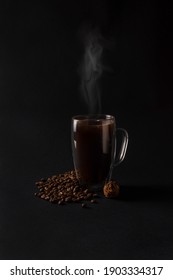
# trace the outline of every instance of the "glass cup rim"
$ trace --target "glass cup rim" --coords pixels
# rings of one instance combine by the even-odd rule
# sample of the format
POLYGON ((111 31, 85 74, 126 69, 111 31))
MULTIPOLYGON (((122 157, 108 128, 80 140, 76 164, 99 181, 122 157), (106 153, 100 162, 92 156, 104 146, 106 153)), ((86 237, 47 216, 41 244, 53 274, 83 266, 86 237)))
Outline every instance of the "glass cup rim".
POLYGON ((115 117, 113 115, 107 114, 89 114, 91 115, 87 114, 79 114, 81 115, 76 115, 72 117, 72 120, 82 121, 83 120, 114 120, 115 122, 115 117))

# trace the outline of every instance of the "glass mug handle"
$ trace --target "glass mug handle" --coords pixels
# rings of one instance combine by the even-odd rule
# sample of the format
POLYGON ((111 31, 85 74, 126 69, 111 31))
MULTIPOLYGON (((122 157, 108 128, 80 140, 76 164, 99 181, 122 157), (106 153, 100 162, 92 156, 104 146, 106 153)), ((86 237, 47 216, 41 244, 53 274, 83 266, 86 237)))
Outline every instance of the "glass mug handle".
POLYGON ((111 180, 113 168, 121 163, 124 159, 126 154, 128 143, 128 134, 126 130, 122 128, 118 128, 116 129, 116 133, 117 135, 117 132, 122 134, 122 138, 120 148, 120 152, 119 150, 117 155, 116 146, 116 135, 115 137, 115 145, 113 158, 111 166, 110 171, 108 178, 108 182, 109 181, 111 180))

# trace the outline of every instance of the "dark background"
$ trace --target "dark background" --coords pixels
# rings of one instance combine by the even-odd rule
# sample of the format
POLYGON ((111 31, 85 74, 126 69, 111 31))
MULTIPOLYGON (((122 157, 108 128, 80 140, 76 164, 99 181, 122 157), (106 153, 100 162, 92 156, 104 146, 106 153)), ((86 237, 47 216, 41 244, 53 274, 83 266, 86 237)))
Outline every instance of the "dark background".
POLYGON ((172 126, 172 75, 171 10, 165 2, 161 8, 156 1, 65 1, 49 2, 9 1, 0 4, 0 173, 0 259, 112 259, 169 259, 173 258, 172 219, 173 185, 172 146, 173 139, 172 126), (111 44, 111 48, 104 50, 104 63, 111 68, 112 72, 104 72, 100 81, 102 104, 102 113, 112 114, 116 116, 117 126, 126 128, 129 134, 129 145, 126 159, 114 172, 114 177, 122 187, 122 196, 118 201, 101 199, 100 203, 87 210, 80 209, 80 205, 69 205, 61 208, 35 198, 33 194, 35 190, 34 183, 41 178, 61 173, 73 169, 70 136, 70 122, 73 115, 88 113, 88 109, 79 92, 80 79, 78 69, 84 53, 84 48, 80 37, 81 28, 86 24, 99 28, 102 34, 111 44))

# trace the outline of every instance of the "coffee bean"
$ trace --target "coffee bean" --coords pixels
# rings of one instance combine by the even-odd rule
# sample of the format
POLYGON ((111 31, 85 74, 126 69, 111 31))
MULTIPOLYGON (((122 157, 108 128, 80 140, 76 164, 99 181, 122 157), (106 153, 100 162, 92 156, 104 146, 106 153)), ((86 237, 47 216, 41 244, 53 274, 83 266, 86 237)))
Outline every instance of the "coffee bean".
POLYGON ((45 178, 40 178, 42 179, 39 181, 44 182, 47 180, 45 178))
POLYGON ((59 205, 63 205, 64 203, 64 201, 63 200, 59 200, 58 203, 59 205))
POLYGON ((81 208, 86 208, 88 206, 84 203, 83 202, 81 206, 83 207, 81 208))
POLYGON ((88 199, 92 197, 92 194, 90 193, 88 193, 86 197, 88 199))
MULTIPOLYGON (((40 181, 35 183, 37 188, 39 189, 39 192, 34 195, 43 199, 53 203, 57 203, 61 205, 61 204, 73 202, 84 201, 91 199, 95 194, 88 190, 89 189, 85 186, 86 187, 80 187, 79 182, 75 171, 71 171, 67 172, 63 173, 65 174, 54 175, 46 179, 44 178, 40 179, 40 181)), ((84 206, 81 207, 85 207, 85 202, 84 205, 84 206)))

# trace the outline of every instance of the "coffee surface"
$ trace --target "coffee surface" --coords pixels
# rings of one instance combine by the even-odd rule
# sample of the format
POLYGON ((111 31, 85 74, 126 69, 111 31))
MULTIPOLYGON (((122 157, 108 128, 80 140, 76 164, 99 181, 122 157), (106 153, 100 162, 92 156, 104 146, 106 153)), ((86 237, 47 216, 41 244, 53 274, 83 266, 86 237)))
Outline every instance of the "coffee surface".
POLYGON ((75 128, 74 135, 74 145, 73 149, 74 149, 75 164, 76 169, 78 169, 80 173, 81 181, 90 184, 97 184, 105 180, 108 175, 110 168, 114 146, 114 139, 113 134, 114 136, 115 125, 114 121, 110 120, 90 120, 86 120, 78 121, 75 128))

